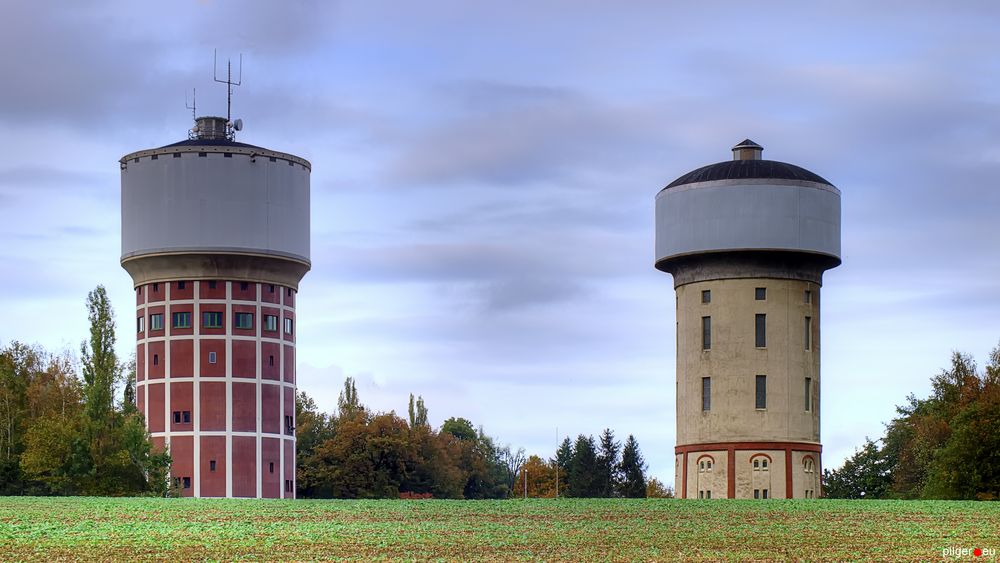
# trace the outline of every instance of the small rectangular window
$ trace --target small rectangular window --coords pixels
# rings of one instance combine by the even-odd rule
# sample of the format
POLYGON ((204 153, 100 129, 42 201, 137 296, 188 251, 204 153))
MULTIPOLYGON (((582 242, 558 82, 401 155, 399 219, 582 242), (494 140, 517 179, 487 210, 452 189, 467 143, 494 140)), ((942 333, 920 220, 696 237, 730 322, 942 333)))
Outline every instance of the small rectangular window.
POLYGON ((275 293, 275 285, 273 284, 269 284, 269 293, 275 293))
POLYGON ((812 411, 812 395, 811 390, 812 382, 810 377, 806 377, 804 387, 804 404, 806 413, 812 411))
POLYGON ((289 288, 287 290, 287 296, 292 296, 292 290, 293 289, 289 288))
POLYGON ((274 332, 278 330, 278 317, 275 315, 264 315, 265 326, 263 330, 274 332))
POLYGON ((158 160, 158 155, 155 155, 155 154, 151 156, 151 160, 158 160))
POLYGON ((703 350, 711 350, 711 317, 706 316, 702 318, 702 338, 703 342, 702 346, 703 350))
POLYGON ((812 294, 811 290, 805 290, 804 293, 804 303, 809 304, 813 303, 812 302, 812 294))
POLYGON ((208 284, 208 288, 211 289, 216 289, 217 285, 217 282, 215 281, 209 281, 208 284))
POLYGON ((191 312, 177 312, 172 314, 173 320, 173 328, 191 328, 191 312))
POLYGON ((178 283, 177 281, 177 286, 178 290, 182 290, 186 289, 186 282, 184 281, 179 281, 178 283))
POLYGON ((269 161, 272 162, 276 162, 276 157, 269 157, 269 161))
POLYGON ((210 460, 209 467, 209 468, 211 472, 215 472, 216 470, 216 460, 210 460))
POLYGON ((179 411, 173 411, 173 422, 178 425, 181 421, 181 412, 179 411))
POLYGON ((253 313, 235 313, 234 322, 234 328, 241 329, 253 329, 253 313))
POLYGON ((766 375, 757 375, 755 382, 755 409, 766 409, 766 375))
POLYGON ((293 331, 293 323, 292 319, 288 318, 284 318, 284 330, 285 334, 287 334, 291 335, 293 331))
POLYGON ((766 300, 766 288, 760 287, 756 288, 755 289, 755 300, 766 300))
POLYGON ((222 155, 226 158, 232 158, 232 154, 230 153, 225 153, 222 155))
POLYGON ((707 304, 711 302, 711 291, 709 290, 703 290, 701 293, 701 302, 705 304, 707 304))
POLYGON ((760 497, 760 490, 758 489, 754 489, 754 499, 759 499, 760 497))
POLYGON ((158 283, 153 283, 152 286, 152 291, 154 292, 158 292, 159 287, 158 283))
POLYGON ((711 407, 711 377, 702 377, 702 411, 710 411, 711 407))
POLYGON ((269 462, 269 473, 273 474, 274 472, 274 464, 273 462, 269 462))
POLYGON ((248 282, 241 282, 240 285, 240 291, 247 291, 248 289, 248 282))
POLYGON ((150 330, 163 330, 163 314, 159 313, 155 314, 150 314, 150 330))
POLYGON ((182 420, 181 422, 185 424, 189 424, 191 421, 191 412, 189 411, 182 411, 182 420))
POLYGON ((214 351, 212 351, 208 353, 208 362, 211 364, 216 364, 217 362, 217 353, 214 351))
POLYGON ((191 488, 191 478, 189 477, 183 477, 183 489, 187 489, 191 488))
POLYGON ((804 323, 804 332, 805 350, 811 350, 811 321, 811 317, 807 316, 804 323))
POLYGON ((176 152, 174 153, 173 154, 173 158, 181 158, 181 153, 176 152))
POLYGON ((199 152, 198 155, 200 157, 207 157, 207 152, 199 152))
POLYGON ((138 333, 142 333, 144 329, 144 317, 139 316, 141 317, 137 317, 137 331, 138 333))
POLYGON ((762 492, 762 498, 764 499, 768 499, 768 489, 763 489, 762 492))
POLYGON ((153 356, 153 364, 154 366, 158 365, 158 356, 159 355, 155 354, 153 356))
POLYGON ((704 499, 704 491, 699 491, 699 499, 704 499))
POLYGON ((274 357, 275 356, 271 355, 269 357, 269 366, 272 367, 274 366, 274 357))
POLYGON ((222 328, 223 324, 223 312, 207 311, 202 313, 203 315, 203 328, 222 328))
POLYGON ((755 346, 758 348, 762 348, 766 347, 766 314, 755 314, 755 346))
POLYGON ((709 490, 705 492, 705 498, 710 500, 711 498, 711 491, 709 490))

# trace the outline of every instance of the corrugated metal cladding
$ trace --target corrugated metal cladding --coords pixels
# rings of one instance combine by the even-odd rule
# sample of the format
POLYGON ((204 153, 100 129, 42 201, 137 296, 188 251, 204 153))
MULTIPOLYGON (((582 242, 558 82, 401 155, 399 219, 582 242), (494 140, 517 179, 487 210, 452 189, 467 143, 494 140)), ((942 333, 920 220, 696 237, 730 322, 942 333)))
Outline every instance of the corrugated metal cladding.
POLYGON ((742 250, 778 250, 813 253, 841 258, 840 230, 841 204, 839 190, 826 183, 758 180, 726 180, 683 185, 661 191, 656 198, 656 232, 655 249, 657 262, 663 259, 695 253, 742 250))
POLYGON ((310 171, 302 165, 284 159, 217 152, 184 152, 179 159, 165 154, 154 160, 149 156, 127 161, 122 169, 122 258, 165 252, 245 252, 283 256, 310 261, 310 171))

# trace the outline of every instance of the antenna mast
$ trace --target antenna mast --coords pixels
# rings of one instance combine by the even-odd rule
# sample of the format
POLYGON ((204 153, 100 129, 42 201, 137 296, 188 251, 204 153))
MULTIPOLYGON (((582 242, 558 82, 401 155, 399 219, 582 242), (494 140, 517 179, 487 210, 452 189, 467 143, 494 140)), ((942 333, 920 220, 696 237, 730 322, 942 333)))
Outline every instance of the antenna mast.
POLYGON ((233 91, 232 87, 241 85, 242 75, 242 54, 240 54, 239 65, 239 75, 237 81, 232 81, 231 70, 231 59, 227 59, 227 76, 226 80, 221 80, 218 78, 217 55, 217 48, 214 52, 214 78, 215 82, 227 84, 227 122, 231 122, 231 99, 233 91))
POLYGON ((186 94, 185 97, 185 108, 192 110, 192 119, 195 120, 197 119, 196 112, 196 88, 192 88, 193 92, 191 105, 188 106, 186 94))

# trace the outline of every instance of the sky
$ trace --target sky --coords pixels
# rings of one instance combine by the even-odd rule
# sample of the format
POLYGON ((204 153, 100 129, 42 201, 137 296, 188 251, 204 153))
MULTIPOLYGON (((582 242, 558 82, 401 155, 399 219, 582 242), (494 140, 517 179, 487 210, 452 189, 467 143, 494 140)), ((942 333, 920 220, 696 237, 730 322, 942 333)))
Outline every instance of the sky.
POLYGON ((876 439, 910 392, 924 397, 955 349, 973 355, 982 365, 1000 337, 1000 39, 1000 5, 992 2, 595 2, 470 3, 461 1, 253 2, 181 1, 148 5, 126 1, 33 3, 7 0, 0 23, 0 295, 0 346, 16 340, 74 352, 87 334, 85 295, 98 284, 106 286, 117 312, 120 355, 132 352, 132 282, 120 265, 120 156, 182 140, 193 123, 186 105, 196 88, 198 113, 225 115, 225 87, 213 82, 213 57, 243 59, 242 85, 235 89, 232 114, 246 123, 237 140, 303 156, 312 162, 311 271, 302 282, 298 302, 298 385, 331 413, 346 376, 356 378, 360 400, 375 410, 405 414, 409 392, 423 396, 435 426, 452 416, 467 418, 503 443, 549 458, 559 438, 613 429, 620 438, 635 434, 653 477, 673 483, 675 341, 673 279, 653 268, 653 203, 659 189, 691 169, 731 158, 730 147, 748 136, 765 147, 764 158, 794 163, 821 175, 842 190, 843 265, 826 273, 823 285, 821 415, 825 467, 836 467, 868 436, 876 439))

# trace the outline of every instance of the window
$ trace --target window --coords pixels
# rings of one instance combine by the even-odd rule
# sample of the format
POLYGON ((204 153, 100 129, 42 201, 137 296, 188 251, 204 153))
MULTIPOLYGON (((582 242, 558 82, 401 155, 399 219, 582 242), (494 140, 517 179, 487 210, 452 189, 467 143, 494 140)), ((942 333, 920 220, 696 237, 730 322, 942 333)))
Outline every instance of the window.
POLYGON ((152 291, 154 292, 158 292, 159 287, 158 283, 153 283, 152 286, 152 291))
POLYGON ((804 403, 805 411, 808 412, 812 411, 812 395, 811 390, 812 382, 810 377, 806 377, 804 385, 804 403))
POLYGON ((699 499, 704 499, 704 491, 699 491, 699 499))
POLYGON ((222 328, 223 316, 222 312, 207 311, 202 313, 203 317, 203 328, 222 328))
POLYGON ((807 316, 806 315, 804 325, 804 334, 805 350, 810 350, 811 346, 811 317, 807 316))
POLYGON ((273 284, 269 284, 269 293, 275 293, 275 285, 273 284))
POLYGON ((707 304, 711 302, 711 291, 709 290, 703 290, 701 293, 701 302, 705 304, 707 304))
POLYGON ((235 313, 234 328, 241 329, 253 329, 253 313, 235 313))
POLYGON ((269 366, 272 367, 274 366, 274 357, 273 355, 269 355, 269 366))
POLYGON ((711 317, 705 316, 707 317, 702 317, 702 328, 703 350, 711 350, 711 317))
POLYGON ((187 489, 191 488, 191 478, 189 477, 183 477, 183 489, 187 489))
POLYGON ((766 375, 757 375, 755 381, 755 409, 766 409, 766 375))
POLYGON ((150 314, 150 330, 163 330, 163 313, 159 313, 155 314, 150 314))
POLYGON ((293 485, 291 480, 285 480, 285 492, 293 492, 293 485))
POLYGON ((760 287, 756 288, 755 289, 755 300, 766 300, 766 288, 760 287))
POLYGON ((173 154, 173 158, 181 158, 181 153, 176 152, 174 153, 173 154))
POLYGON ((184 290, 186 287, 186 282, 184 281, 179 281, 178 283, 177 281, 177 286, 178 290, 184 290))
POLYGON ((289 288, 287 290, 287 296, 292 296, 292 290, 293 289, 289 288))
POLYGON ((711 491, 709 490, 707 491, 705 491, 705 498, 707 499, 711 499, 711 491))
POLYGON ((285 334, 292 334, 293 328, 293 323, 292 319, 288 318, 284 318, 284 330, 285 334))
POLYGON ((144 317, 137 317, 137 332, 139 333, 143 332, 144 328, 144 317))
POLYGON ((211 289, 216 289, 217 285, 217 282, 215 281, 209 281, 208 284, 208 288, 211 289))
POLYGON ((177 312, 172 314, 173 328, 191 328, 191 312, 177 312))
POLYGON ((189 411, 182 411, 181 416, 182 414, 182 418, 181 422, 185 424, 190 424, 191 420, 191 412, 189 411))
POLYGON ((216 470, 216 460, 210 460, 209 465, 210 472, 215 472, 216 470))
POLYGON ((815 465, 812 458, 806 457, 803 463, 803 469, 805 473, 809 474, 814 473, 815 469, 815 465))
POLYGON ((217 362, 217 353, 214 351, 212 351, 208 353, 208 362, 211 364, 216 364, 217 362))
POLYGON ((198 155, 200 157, 208 158, 207 157, 207 152, 199 152, 198 155))
POLYGON ((273 462, 269 462, 269 473, 273 474, 274 472, 274 464, 273 462))
POLYGON ((711 377, 702 377, 702 411, 710 411, 711 407, 711 377))
POLYGON ((764 499, 768 499, 768 489, 762 489, 762 498, 764 499))
POLYGON ((760 499, 760 490, 758 489, 754 489, 754 499, 760 499))
POLYGON ((179 411, 173 411, 173 422, 178 425, 181 421, 181 412, 179 411))
POLYGON ((247 291, 248 289, 248 282, 241 282, 240 285, 240 291, 247 291))
POLYGON ((758 348, 762 348, 766 347, 766 314, 755 314, 755 346, 758 348))
POLYGON ((158 356, 159 355, 155 354, 153 356, 153 366, 158 365, 158 356))
POLYGON ((811 290, 805 290, 804 293, 804 303, 809 304, 813 303, 812 302, 812 294, 811 290))
POLYGON ((288 435, 294 435, 295 428, 293 422, 293 417, 289 415, 285 415, 285 433, 288 435))
POLYGON ((264 319, 265 323, 264 330, 273 332, 278 330, 278 317, 274 315, 264 315, 264 319))
POLYGON ((230 153, 225 153, 223 154, 224 158, 232 158, 232 154, 230 153))

